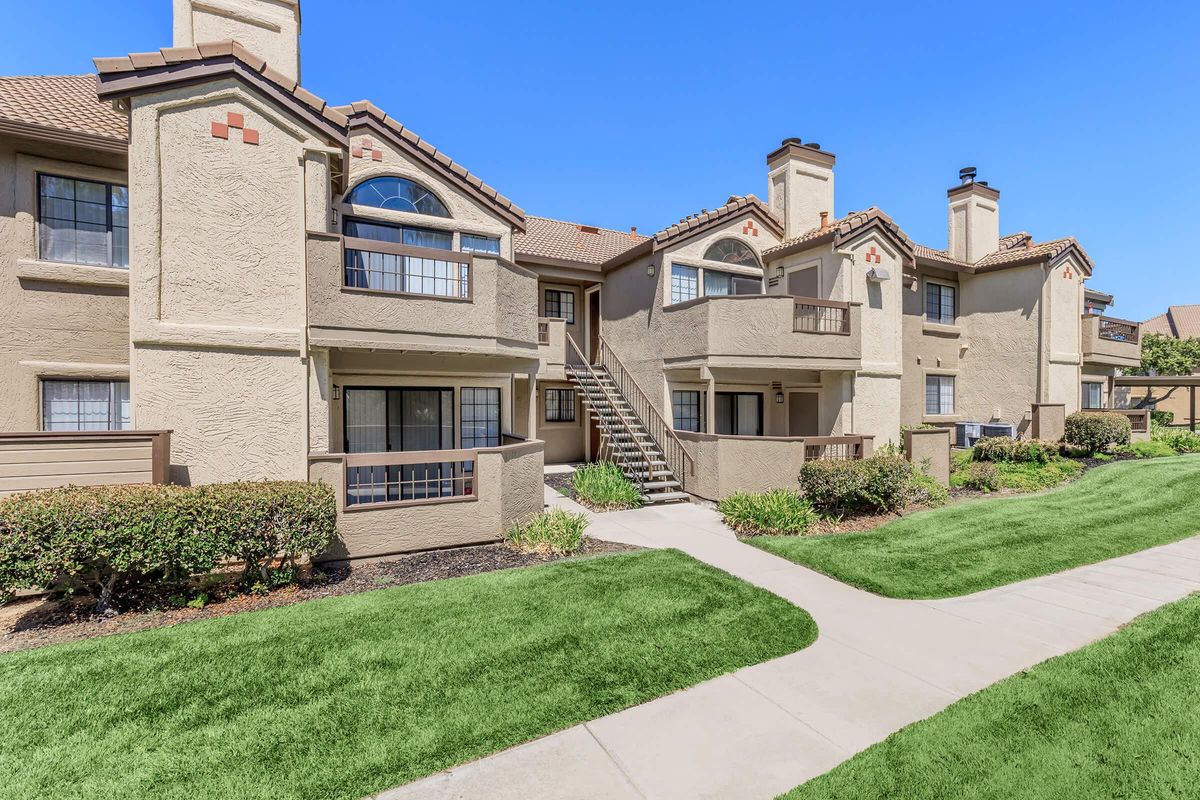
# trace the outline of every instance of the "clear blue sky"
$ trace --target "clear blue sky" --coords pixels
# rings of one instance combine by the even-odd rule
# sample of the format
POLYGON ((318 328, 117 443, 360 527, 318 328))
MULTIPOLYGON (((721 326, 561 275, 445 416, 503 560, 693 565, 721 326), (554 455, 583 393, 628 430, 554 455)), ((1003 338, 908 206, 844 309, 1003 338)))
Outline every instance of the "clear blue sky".
MULTIPOLYGON (((837 214, 878 204, 917 241, 941 248, 946 238, 945 191, 967 163, 1000 190, 1002 231, 1029 230, 1038 240, 1075 234, 1099 265, 1091 286, 1117 294, 1116 315, 1143 320, 1171 304, 1200 303, 1200 286, 1192 241, 1200 213, 1197 135, 1200 125, 1200 4, 1092 3, 769 3, 420 3, 377 0, 303 0, 302 56, 305 87, 334 103, 369 98, 533 213, 611 227, 652 231, 737 193, 765 194, 765 154, 787 135, 816 141, 837 154, 837 214)), ((91 71, 90 57, 154 49, 171 44, 170 0, 56 0, 54 15, 34 0, 0 0, 6 23, 0 37, 0 74, 47 74, 91 71)))

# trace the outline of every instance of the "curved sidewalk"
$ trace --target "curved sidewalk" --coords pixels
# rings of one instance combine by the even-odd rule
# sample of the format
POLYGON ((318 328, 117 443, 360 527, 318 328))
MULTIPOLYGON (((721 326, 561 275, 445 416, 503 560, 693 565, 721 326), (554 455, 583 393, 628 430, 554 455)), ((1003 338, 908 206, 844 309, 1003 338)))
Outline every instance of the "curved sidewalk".
MULTIPOLYGON (((589 536, 647 547, 672 547, 781 596, 806 609, 818 623, 819 640, 802 651, 730 674, 377 795, 378 800, 484 799, 565 800, 644 798, 769 799, 825 771, 891 733, 1005 677, 1110 634, 1136 616, 1200 589, 1200 538, 1193 538, 1107 561, 958 598, 933 601, 892 600, 864 592, 738 541, 714 512, 695 505, 675 505, 591 516, 589 536)), ((583 509, 546 488, 547 504, 583 509)))

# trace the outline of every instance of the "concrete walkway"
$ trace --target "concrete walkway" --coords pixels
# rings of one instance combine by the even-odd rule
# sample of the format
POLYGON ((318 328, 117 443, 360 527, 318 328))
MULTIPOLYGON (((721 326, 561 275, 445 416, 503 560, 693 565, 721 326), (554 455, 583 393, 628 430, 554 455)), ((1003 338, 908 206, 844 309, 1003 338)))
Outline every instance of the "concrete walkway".
MULTIPOLYGON (((592 516, 590 536, 647 547, 672 547, 775 593, 808 610, 819 626, 819 640, 800 652, 713 679, 699 685, 566 730, 378 795, 379 800, 471 798, 536 800, 654 798, 771 798, 827 770, 891 733, 1005 677, 1110 634, 1137 615, 1200 589, 1200 537, 1088 566, 955 599, 932 601, 888 600, 851 587, 737 541, 714 512, 696 505, 674 505, 592 516)), ((582 509, 547 489, 548 504, 582 509)))

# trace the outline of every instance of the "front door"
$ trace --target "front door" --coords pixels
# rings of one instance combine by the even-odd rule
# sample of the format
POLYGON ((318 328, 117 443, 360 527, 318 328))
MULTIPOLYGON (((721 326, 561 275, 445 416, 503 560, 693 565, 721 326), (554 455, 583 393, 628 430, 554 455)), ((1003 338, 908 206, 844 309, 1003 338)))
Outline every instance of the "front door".
POLYGON ((588 356, 594 363, 598 357, 600 330, 600 290, 595 290, 587 293, 588 335, 589 340, 587 344, 589 349, 588 356))
POLYGON ((819 436, 819 395, 814 392, 790 392, 789 397, 789 435, 794 437, 811 436, 819 436))
POLYGON ((817 298, 819 289, 818 284, 818 267, 811 267, 787 273, 787 288, 788 294, 798 297, 817 298))

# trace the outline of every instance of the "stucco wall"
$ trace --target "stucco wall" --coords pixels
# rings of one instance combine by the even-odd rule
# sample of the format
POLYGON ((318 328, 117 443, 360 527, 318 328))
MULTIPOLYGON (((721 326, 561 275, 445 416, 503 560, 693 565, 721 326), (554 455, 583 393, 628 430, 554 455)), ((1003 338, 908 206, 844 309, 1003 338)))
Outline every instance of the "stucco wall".
POLYGON ((581 395, 576 391, 575 398, 575 420, 571 422, 547 422, 545 412, 546 390, 550 388, 566 388, 575 390, 571 383, 539 381, 537 387, 537 430, 536 437, 545 443, 545 462, 553 464, 578 462, 583 460, 585 455, 585 441, 584 437, 586 413, 581 401, 581 395))
POLYGON ((174 46, 184 47, 199 43, 232 40, 238 41, 251 52, 266 60, 269 66, 296 79, 300 79, 299 50, 300 21, 299 2, 293 3, 283 0, 219 0, 219 4, 195 0, 173 0, 174 22, 174 46))
POLYGON ((804 439, 789 438, 716 436, 680 431, 679 436, 692 455, 695 463, 695 475, 688 478, 686 485, 688 492, 709 500, 718 501, 737 491, 760 492, 776 488, 797 489, 799 472, 804 460, 804 439))
POLYGON ((1080 311, 1083 306, 1083 273, 1074 258, 1067 258, 1049 271, 1046 280, 1047 300, 1046 341, 1044 348, 1048 362, 1047 378, 1040 401, 1050 403, 1063 403, 1069 413, 1079 410, 1081 400, 1080 379, 1082 361, 1080 311))
POLYGON ((37 237, 37 172, 125 184, 125 157, 0 136, 0 362, 0 431, 36 431, 41 428, 40 377, 128 379, 128 270, 51 263, 39 260, 37 237))
POLYGON ((934 430, 920 429, 905 431, 903 443, 906 456, 916 469, 933 478, 947 488, 950 484, 951 458, 950 454, 951 442, 951 431, 947 427, 934 430))

